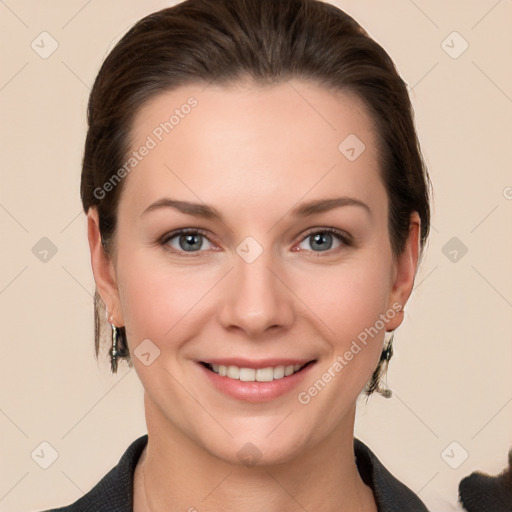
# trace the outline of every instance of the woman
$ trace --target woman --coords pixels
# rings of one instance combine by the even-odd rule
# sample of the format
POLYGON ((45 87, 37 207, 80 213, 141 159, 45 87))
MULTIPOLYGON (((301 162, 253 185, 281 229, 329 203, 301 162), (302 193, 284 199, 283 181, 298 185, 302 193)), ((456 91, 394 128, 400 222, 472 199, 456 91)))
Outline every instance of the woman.
POLYGON ((352 18, 333 6, 312 0, 190 0, 142 19, 122 38, 106 59, 91 91, 81 188, 96 286, 96 351, 98 355, 106 317, 112 334, 110 354, 114 373, 121 358, 134 367, 145 389, 144 400, 148 435, 134 441, 115 468, 78 502, 58 510, 159 511, 163 510, 236 511, 427 511, 420 498, 387 471, 367 446, 353 437, 356 401, 361 392, 390 394, 379 382, 392 354, 392 332, 401 324, 429 227, 429 181, 417 140, 407 90, 388 55, 352 18))

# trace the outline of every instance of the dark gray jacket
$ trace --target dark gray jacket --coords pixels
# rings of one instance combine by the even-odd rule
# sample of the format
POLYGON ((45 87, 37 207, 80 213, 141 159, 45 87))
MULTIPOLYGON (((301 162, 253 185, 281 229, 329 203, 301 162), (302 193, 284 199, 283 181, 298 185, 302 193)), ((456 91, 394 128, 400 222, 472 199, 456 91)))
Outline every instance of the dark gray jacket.
MULTIPOLYGON (((133 512, 133 482, 135 467, 148 439, 147 433, 133 442, 122 456, 118 464, 97 483, 95 487, 71 505, 44 512, 133 512)), ((364 482, 372 488, 377 504, 379 512, 428 512, 428 510, 419 498, 407 487, 396 479, 381 463, 369 448, 358 439, 354 439, 354 446, 358 470, 364 482)))

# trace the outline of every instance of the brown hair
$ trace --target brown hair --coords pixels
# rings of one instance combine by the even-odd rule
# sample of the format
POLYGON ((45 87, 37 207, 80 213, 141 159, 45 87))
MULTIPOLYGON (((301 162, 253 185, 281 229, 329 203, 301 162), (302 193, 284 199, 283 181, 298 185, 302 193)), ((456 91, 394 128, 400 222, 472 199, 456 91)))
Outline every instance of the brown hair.
MULTIPOLYGON (((376 126, 380 142, 381 173, 389 199, 389 233, 394 255, 400 254, 408 237, 410 214, 417 210, 421 220, 421 250, 427 238, 430 224, 429 179, 421 154, 413 120, 413 114, 406 86, 386 52, 348 15, 332 5, 315 0, 189 0, 151 14, 137 22, 114 47, 101 66, 89 98, 88 125, 81 180, 81 196, 85 213, 91 207, 97 207, 103 247, 109 255, 115 248, 117 210, 124 179, 106 193, 103 187, 123 165, 130 147, 130 135, 135 115, 146 102, 160 93, 191 83, 229 84, 248 78, 257 84, 278 83, 292 78, 307 79, 326 88, 354 93, 364 102, 376 126)), ((95 353, 98 358, 102 328, 107 326, 104 320, 105 305, 95 290, 95 353)), ((389 354, 380 361, 366 392, 378 389, 379 376, 389 359, 389 354)), ((127 347, 125 328, 120 328, 120 348, 132 366, 127 347)))

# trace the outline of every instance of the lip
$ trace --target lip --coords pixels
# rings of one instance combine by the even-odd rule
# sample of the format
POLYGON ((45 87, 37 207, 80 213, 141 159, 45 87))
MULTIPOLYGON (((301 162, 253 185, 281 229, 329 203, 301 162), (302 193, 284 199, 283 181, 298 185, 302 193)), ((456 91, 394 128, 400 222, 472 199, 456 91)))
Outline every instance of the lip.
POLYGON ((247 368, 254 368, 254 369, 279 366, 284 366, 294 364, 308 364, 303 368, 290 376, 268 382, 250 382, 242 381, 219 375, 205 367, 201 362, 197 361, 196 366, 207 381, 209 385, 213 385, 217 390, 233 398, 244 401, 255 403, 269 402, 292 391, 310 374, 311 370, 316 365, 316 360, 276 359, 270 359, 256 362, 237 358, 230 358, 228 359, 214 359, 206 361, 210 364, 232 365, 247 368))
POLYGON ((241 358, 229 358, 217 359, 213 358, 208 360, 198 361, 196 362, 202 362, 210 364, 215 364, 227 366, 236 366, 240 368, 244 368, 259 369, 271 367, 292 365, 299 364, 303 366, 314 359, 279 359, 275 358, 256 361, 254 360, 249 360, 241 358))

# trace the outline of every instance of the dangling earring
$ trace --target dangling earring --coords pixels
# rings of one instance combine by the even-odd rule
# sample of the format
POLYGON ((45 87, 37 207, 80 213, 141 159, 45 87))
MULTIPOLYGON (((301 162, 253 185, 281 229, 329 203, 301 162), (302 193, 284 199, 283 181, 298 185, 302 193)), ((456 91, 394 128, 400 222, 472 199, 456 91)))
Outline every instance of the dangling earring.
POLYGON ((385 362, 388 363, 391 358, 393 354, 393 349, 392 345, 394 337, 394 332, 393 332, 388 342, 387 343, 386 348, 382 351, 381 355, 380 360, 385 362))
POLYGON ((118 343, 119 331, 118 327, 111 323, 112 331, 112 346, 110 351, 111 365, 111 369, 112 373, 116 374, 118 366, 118 358, 119 354, 118 349, 118 343))
MULTIPOLYGON (((389 340, 386 345, 386 348, 382 352, 380 357, 380 361, 385 365, 385 378, 387 384, 387 370, 389 362, 393 354, 393 346, 392 346, 394 338, 394 333, 393 331, 389 340)), ((387 387, 381 387, 380 384, 376 391, 380 394, 385 398, 391 398, 393 392, 387 387)))
POLYGON ((112 330, 112 344, 111 348, 109 352, 111 361, 111 369, 112 373, 116 374, 118 367, 118 358, 122 356, 122 355, 118 349, 118 342, 120 335, 119 328, 113 323, 114 319, 113 315, 108 316, 108 311, 106 311, 106 315, 111 326, 112 330))

